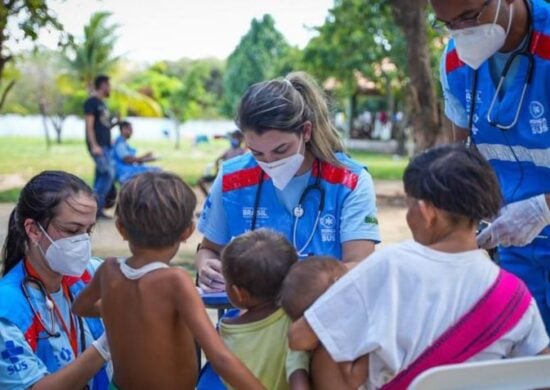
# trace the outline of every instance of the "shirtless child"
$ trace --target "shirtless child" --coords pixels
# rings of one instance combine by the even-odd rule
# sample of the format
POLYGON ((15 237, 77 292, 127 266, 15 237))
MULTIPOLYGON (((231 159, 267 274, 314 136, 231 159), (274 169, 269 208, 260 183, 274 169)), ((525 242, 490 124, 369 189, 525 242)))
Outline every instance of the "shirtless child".
POLYGON ((180 244, 190 236, 194 229, 192 218, 196 203, 195 194, 178 176, 167 173, 144 173, 127 182, 121 189, 116 214, 116 226, 123 238, 128 241, 132 256, 126 259, 108 259, 98 270, 93 279, 75 301, 73 311, 83 316, 103 316, 110 347, 114 369, 111 389, 194 389, 197 381, 198 369, 195 340, 199 343, 214 368, 224 380, 239 389, 263 389, 262 385, 250 372, 224 345, 209 319, 193 282, 185 271, 177 268, 169 268, 168 264, 178 251, 180 244))

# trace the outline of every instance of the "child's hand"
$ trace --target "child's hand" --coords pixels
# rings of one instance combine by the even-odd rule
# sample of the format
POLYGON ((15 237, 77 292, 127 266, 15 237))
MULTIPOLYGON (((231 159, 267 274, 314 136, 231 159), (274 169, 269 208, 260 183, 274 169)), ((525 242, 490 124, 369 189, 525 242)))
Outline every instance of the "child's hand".
POLYGON ((288 337, 290 349, 298 351, 313 351, 319 344, 319 340, 313 330, 306 321, 305 317, 301 317, 300 319, 291 324, 288 333, 288 337))
POLYGON ((311 388, 308 372, 302 369, 294 371, 289 378, 289 384, 290 390, 310 390, 311 388))

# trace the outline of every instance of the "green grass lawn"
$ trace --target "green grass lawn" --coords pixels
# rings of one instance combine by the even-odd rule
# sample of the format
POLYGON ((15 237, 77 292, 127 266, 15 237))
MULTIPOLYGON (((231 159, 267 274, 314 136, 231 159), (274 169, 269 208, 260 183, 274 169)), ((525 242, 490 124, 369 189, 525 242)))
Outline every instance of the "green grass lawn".
MULTIPOLYGON (((43 138, 0 137, 0 175, 13 174, 18 174, 25 180, 44 170, 52 169, 63 170, 73 173, 81 177, 89 183, 93 180, 93 164, 83 142, 79 140, 66 140, 60 145, 55 144, 47 151, 43 138)), ((188 183, 194 184, 203 173, 206 165, 214 161, 227 146, 227 142, 223 140, 214 140, 208 143, 193 147, 190 140, 183 140, 180 150, 175 150, 172 141, 154 140, 156 141, 136 141, 131 143, 141 153, 152 151, 161 158, 154 164, 178 174, 188 183)), ((352 157, 366 165, 375 179, 401 179, 405 167, 408 161, 406 158, 395 158, 391 156, 372 153, 351 151, 352 157)), ((17 200, 20 188, 14 188, 0 193, 0 202, 13 202, 17 200)))

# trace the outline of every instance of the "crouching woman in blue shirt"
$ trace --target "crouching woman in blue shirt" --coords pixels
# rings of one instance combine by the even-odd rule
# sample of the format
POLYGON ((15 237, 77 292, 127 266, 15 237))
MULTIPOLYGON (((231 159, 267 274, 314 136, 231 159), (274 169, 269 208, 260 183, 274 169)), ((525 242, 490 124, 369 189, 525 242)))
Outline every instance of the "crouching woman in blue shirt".
POLYGON ((89 233, 96 221, 97 203, 92 191, 82 180, 68 173, 57 171, 46 171, 32 178, 23 189, 18 202, 10 217, 8 233, 2 252, 3 276, 0 280, 0 389, 107 389, 109 381, 106 370, 106 361, 109 355, 100 320, 77 317, 71 311, 71 305, 74 298, 91 278, 99 263, 98 259, 91 259, 91 246, 89 233))

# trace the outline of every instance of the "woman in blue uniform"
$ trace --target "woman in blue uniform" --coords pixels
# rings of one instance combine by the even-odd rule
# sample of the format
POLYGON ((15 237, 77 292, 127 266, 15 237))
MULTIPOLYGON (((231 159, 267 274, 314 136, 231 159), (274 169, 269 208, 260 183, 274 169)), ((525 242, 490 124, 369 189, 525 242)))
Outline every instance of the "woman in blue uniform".
POLYGON ((58 171, 46 171, 32 178, 23 189, 18 202, 10 217, 8 233, 2 252, 3 276, 0 282, 0 389, 80 389, 84 388, 106 389, 109 383, 105 364, 109 357, 101 322, 96 319, 84 319, 71 314, 72 300, 90 279, 99 263, 97 259, 91 259, 90 232, 96 221, 97 203, 92 191, 82 180, 73 175, 58 171))
POLYGON ((205 291, 220 291, 226 288, 221 273, 220 252, 231 239, 247 231, 261 227, 275 230, 285 235, 302 258, 311 255, 331 255, 350 265, 360 261, 369 255, 380 240, 372 178, 364 166, 347 157, 337 132, 330 120, 326 102, 317 84, 305 73, 292 73, 285 78, 262 82, 251 86, 242 98, 238 111, 237 122, 250 152, 225 162, 212 186, 210 194, 205 202, 198 227, 204 237, 197 254, 198 284, 205 291))

